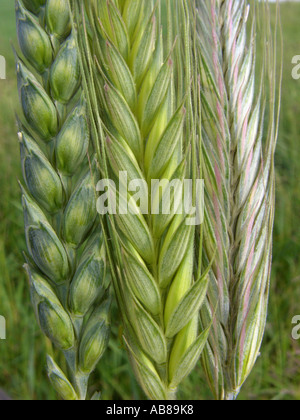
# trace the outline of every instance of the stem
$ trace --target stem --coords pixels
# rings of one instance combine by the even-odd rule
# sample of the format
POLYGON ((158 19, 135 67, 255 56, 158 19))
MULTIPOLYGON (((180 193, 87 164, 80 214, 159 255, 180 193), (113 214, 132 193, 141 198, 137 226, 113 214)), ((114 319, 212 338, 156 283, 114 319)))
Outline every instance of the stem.
POLYGON ((78 368, 78 361, 77 359, 78 349, 76 345, 71 349, 66 351, 65 350, 64 354, 71 372, 72 384, 80 400, 82 401, 86 400, 89 375, 81 373, 78 368))
POLYGON ((225 377, 227 377, 227 384, 226 382, 224 393, 225 393, 224 400, 227 401, 235 401, 237 398, 239 394, 240 391, 240 387, 239 389, 235 389, 235 385, 233 384, 231 379, 230 376, 230 372, 227 371, 227 373, 225 373, 225 377))
POLYGON ((73 376, 73 380, 75 388, 79 396, 81 401, 85 401, 87 398, 87 393, 88 379, 88 375, 82 374, 78 372, 73 376))
POLYGON ((167 393, 167 400, 174 401, 177 399, 177 388, 173 389, 169 389, 167 393))
POLYGON ((236 400, 238 396, 239 392, 235 391, 231 391, 233 392, 226 392, 224 400, 227 401, 236 401, 236 400))

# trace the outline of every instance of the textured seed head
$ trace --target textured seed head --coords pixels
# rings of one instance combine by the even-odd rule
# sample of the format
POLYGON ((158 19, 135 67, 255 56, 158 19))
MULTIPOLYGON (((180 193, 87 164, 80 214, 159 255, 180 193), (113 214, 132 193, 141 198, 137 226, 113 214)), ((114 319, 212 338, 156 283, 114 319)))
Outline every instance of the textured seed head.
POLYGON ((69 316, 60 303, 49 283, 44 279, 33 269, 26 266, 26 269, 30 280, 32 300, 35 307, 38 320, 45 335, 58 347, 63 350, 67 350, 73 347, 75 338, 72 324, 69 316))
MULTIPOLYGON (((143 174, 134 155, 124 140, 123 142, 122 139, 118 140, 112 136, 107 137, 106 144, 107 155, 113 172, 114 172, 115 176, 119 178, 122 185, 126 190, 131 183, 136 184, 137 179, 142 181, 139 185, 139 189, 140 197, 142 197, 141 201, 145 202, 145 207, 148 207, 148 187, 143 174), (126 167, 126 178, 119 177, 120 173, 125 169, 126 167)), ((144 211, 142 204, 140 205, 142 212, 144 211)), ((149 209, 145 208, 145 213, 147 213, 149 209)))
POLYGON ((81 102, 69 116, 59 133, 56 142, 56 158, 58 170, 65 176, 72 176, 77 170, 86 156, 89 144, 89 131, 86 116, 86 106, 81 102))
POLYGON ((139 0, 134 0, 130 1, 126 0, 125 2, 124 0, 123 14, 123 18, 128 30, 128 34, 132 40, 134 38, 134 34, 136 31, 140 22, 142 14, 141 11, 143 4, 144 3, 139 0))
POLYGON ((101 18, 101 31, 106 39, 106 33, 113 42, 116 47, 121 53, 125 60, 127 59, 129 51, 129 40, 127 32, 122 21, 122 18, 117 6, 112 2, 101 1, 99 1, 97 6, 99 15, 101 18))
POLYGON ((96 201, 95 188, 92 174, 89 172, 72 195, 68 204, 64 215, 63 226, 64 235, 66 242, 75 247, 78 247, 86 238, 86 236, 94 224, 97 214, 96 201))
POLYGON ((80 264, 72 281, 70 289, 70 307, 72 312, 77 316, 84 316, 92 306, 96 299, 99 299, 104 291, 105 263, 103 256, 103 250, 101 247, 94 255, 86 259, 80 264))
POLYGON ((140 346, 138 345, 131 328, 129 327, 126 331, 126 339, 125 339, 131 361, 134 370, 138 380, 143 389, 150 399, 157 400, 166 400, 166 390, 163 384, 151 359, 142 351, 140 346))
POLYGON ((143 81, 139 95, 138 100, 139 105, 137 110, 140 123, 143 119, 143 114, 144 114, 147 101, 152 91, 157 77, 160 72, 163 63, 165 59, 164 55, 163 46, 161 40, 161 36, 158 40, 154 53, 152 61, 143 81))
POLYGON ((23 0, 23 3, 26 8, 32 12, 36 14, 39 12, 41 6, 45 6, 44 5, 46 2, 46 0, 23 0))
POLYGON ((78 90, 80 83, 80 69, 78 56, 78 52, 75 39, 73 35, 70 35, 60 50, 52 66, 50 76, 50 82, 52 95, 54 99, 64 104, 68 103, 78 90))
POLYGON ((277 138, 278 113, 276 93, 280 90, 280 81, 276 70, 276 40, 273 45, 269 11, 265 10, 261 14, 256 12, 256 7, 265 9, 266 4, 259 2, 250 2, 253 7, 252 19, 249 13, 249 3, 245 0, 217 1, 213 6, 210 0, 197 0, 197 43, 202 101, 202 124, 203 154, 202 168, 206 181, 206 218, 203 228, 204 239, 202 256, 205 265, 216 254, 210 275, 211 279, 208 291, 208 304, 204 306, 201 316, 204 328, 210 323, 209 316, 214 317, 210 345, 205 351, 204 363, 209 383, 217 399, 235 399, 252 369, 258 356, 265 327, 269 287, 274 211, 274 156, 277 138), (263 44, 268 44, 267 52, 262 48, 261 52, 264 69, 259 87, 256 82, 256 46, 263 45, 256 41, 262 35, 263 44), (267 28, 259 35, 255 32, 258 25, 267 28), (265 122, 265 103, 268 103, 269 116, 265 122), (213 306, 217 307, 215 317, 213 313, 213 306), (258 17, 263 19, 258 24, 258 17))
POLYGON ((25 9, 20 1, 16 1, 17 32, 20 48, 26 58, 30 63, 39 73, 43 73, 48 68, 49 68, 52 62, 52 49, 50 40, 47 34, 40 25, 38 20, 30 13, 25 9))
POLYGON ((22 62, 18 59, 17 64, 18 87, 22 108, 26 119, 28 123, 41 137, 41 138, 47 142, 51 140, 57 134, 58 126, 57 112, 53 103, 41 85, 37 81, 33 75, 28 71, 22 62))
POLYGON ((21 187, 22 191, 22 201, 24 217, 24 222, 25 226, 34 225, 38 225, 39 221, 42 221, 43 223, 47 223, 48 221, 45 215, 41 209, 35 202, 27 193, 23 187, 21 187))
POLYGON ((162 330, 158 324, 153 318, 142 306, 140 303, 130 296, 132 294, 128 289, 127 294, 126 303, 129 314, 129 321, 134 327, 137 338, 144 352, 153 360, 158 364, 162 364, 166 363, 167 357, 167 345, 165 337, 162 330))
POLYGON ((47 224, 41 223, 37 226, 30 226, 26 227, 26 237, 28 250, 32 258, 41 271, 55 283, 60 284, 64 283, 68 276, 69 272, 69 266, 67 254, 61 242, 52 228, 47 224))
MULTIPOLYGON (((193 303, 189 309, 187 303, 192 301, 193 269, 182 269, 181 276, 175 277, 188 251, 193 261, 194 252, 193 241, 194 228, 187 226, 185 219, 167 214, 164 220, 157 220, 144 209, 151 201, 151 178, 165 179, 167 185, 182 161, 188 164, 182 168, 179 179, 184 178, 185 172, 191 172, 189 145, 193 138, 191 105, 195 101, 189 94, 189 87, 194 76, 190 71, 192 53, 189 49, 187 9, 192 2, 177 0, 157 2, 148 0, 127 0, 113 1, 99 0, 86 3, 87 14, 92 23, 90 27, 93 35, 89 41, 82 30, 80 37, 88 51, 83 57, 84 62, 88 56, 90 66, 85 62, 85 75, 88 81, 86 93, 93 106, 91 117, 98 131, 104 130, 104 135, 97 136, 101 149, 106 151, 105 174, 118 176, 119 172, 126 172, 129 183, 135 179, 140 179, 145 187, 138 186, 139 192, 130 187, 116 194, 120 210, 112 217, 114 229, 106 233, 112 245, 109 250, 117 289, 125 325, 125 336, 137 377, 148 396, 157 399, 167 398, 169 381, 168 362, 175 337, 189 322, 199 308, 193 303), (167 308, 170 312, 165 329, 164 320, 165 306, 171 286, 174 282, 176 302, 167 308), (178 48, 173 47, 173 34, 185 32, 186 39, 178 41, 178 48), (160 26, 168 22, 168 39, 164 39, 160 26), (98 46, 92 40, 101 33, 101 40, 98 46), (95 74, 88 71, 95 66, 95 74), (185 106, 190 113, 187 119, 185 106), (174 4, 174 26, 172 12, 174 4), (189 312, 185 318, 187 307, 189 312)), ((156 204, 162 201, 153 193, 156 204)))
MULTIPOLYGON (((174 115, 166 128, 160 138, 156 137, 158 127, 154 127, 154 133, 151 133, 149 141, 147 145, 145 160, 149 179, 156 179, 162 176, 168 165, 172 159, 173 153, 178 146, 182 136, 182 131, 186 110, 181 106, 174 115)), ((177 165, 177 159, 174 159, 175 169, 177 165)))
POLYGON ((63 194, 62 185, 59 177, 45 156, 34 141, 26 133, 22 133, 18 136, 21 139, 20 144, 23 175, 25 181, 28 189, 32 195, 43 209, 53 214, 61 208, 63 200, 63 194))
POLYGON ((178 283, 179 278, 176 276, 175 284, 178 288, 178 293, 174 288, 172 284, 166 307, 165 318, 165 326, 166 336, 169 338, 173 338, 189 323, 191 319, 196 316, 204 301, 206 296, 209 283, 209 276, 207 275, 208 271, 207 271, 193 284, 188 287, 189 281, 191 281, 191 275, 190 270, 194 267, 188 268, 186 266, 186 262, 184 262, 177 273, 184 274, 185 270, 189 276, 186 280, 183 276, 182 279, 182 285, 178 283), (172 298, 174 299, 174 303, 172 302, 172 298))
POLYGON ((140 122, 143 134, 147 136, 159 111, 161 106, 165 99, 170 86, 173 70, 173 65, 172 61, 168 59, 160 69, 158 75, 155 68, 152 75, 152 71, 148 71, 147 77, 151 80, 155 80, 151 84, 151 89, 148 95, 147 90, 142 93, 139 98, 139 104, 140 122))
POLYGON ((131 110, 135 109, 137 98, 136 87, 131 73, 128 67, 126 62, 120 53, 115 47, 115 46, 108 41, 105 44, 104 52, 110 65, 107 69, 109 76, 111 79, 122 93, 124 98, 126 98, 131 110))
POLYGON ((159 265, 159 281, 162 288, 166 288, 169 284, 175 274, 181 263, 186 254, 188 248, 191 242, 192 235, 193 233, 193 229, 186 226, 186 221, 183 216, 179 215, 174 218, 174 219, 169 229, 162 248, 160 256, 159 265))
POLYGON ((110 333, 110 325, 109 314, 111 303, 111 299, 109 298, 101 304, 94 312, 91 316, 85 328, 81 342, 79 352, 79 358, 80 368, 82 372, 90 373, 95 367, 99 360, 102 356, 107 346, 110 333))
MULTIPOLYGON (((134 247, 138 250, 140 254, 148 264, 153 263, 155 256, 154 246, 153 239, 150 232, 149 228, 145 222, 145 221, 137 206, 131 200, 129 210, 127 215, 116 215, 116 221, 119 228, 122 232, 130 240, 134 247)), ((121 195, 120 197, 121 201, 122 199, 121 195)))
POLYGON ((156 18, 154 17, 149 20, 145 29, 136 39, 132 47, 129 61, 131 70, 139 87, 149 67, 153 53, 155 49, 156 35, 156 18))
POLYGON ((35 309, 37 309, 38 304, 42 301, 46 300, 58 305, 59 301, 56 295, 54 290, 47 280, 34 268, 30 265, 26 264, 24 267, 28 276, 29 282, 31 288, 30 290, 32 299, 35 309))
POLYGON ((71 31, 71 24, 70 17, 69 4, 68 0, 48 0, 46 4, 46 9, 45 16, 46 20, 47 28, 52 35, 54 35, 60 39, 64 39, 71 31))
POLYGON ((54 304, 49 301, 42 301, 38 306, 39 323, 44 333, 59 349, 64 350, 68 350, 74 346, 75 340, 74 332, 72 324, 68 314, 65 311, 61 305, 54 304))
POLYGON ((135 156, 138 160, 141 158, 142 152, 142 141, 141 136, 137 122, 129 106, 121 94, 113 87, 108 84, 106 84, 104 88, 107 106, 114 122, 116 128, 121 137, 126 141, 128 145, 132 150, 135 156))
POLYGON ((181 383, 183 379, 189 375, 196 365, 203 350, 207 342, 210 331, 210 328, 203 331, 197 338, 198 313, 180 332, 176 337, 171 353, 169 364, 169 372, 170 388, 173 389, 177 387, 181 383))
POLYGON ((135 295, 146 309, 153 315, 155 316, 159 314, 161 309, 161 301, 160 292, 155 281, 155 280, 144 262, 140 257, 138 253, 132 248, 130 248, 130 253, 124 252, 124 260, 125 268, 127 276, 126 276, 129 287, 134 291, 135 295))
POLYGON ((177 336, 174 343, 171 354, 170 358, 169 367, 169 373, 171 381, 172 381, 178 368, 178 362, 184 357, 185 353, 189 347, 193 344, 197 337, 198 327, 198 316, 196 315, 189 323, 188 325, 184 327, 177 336))
POLYGON ((81 256, 80 263, 89 258, 93 256, 98 256, 96 257, 104 258, 105 250, 103 240, 102 230, 98 227, 89 238, 86 243, 82 254, 81 256))
MULTIPOLYGON (((19 95, 25 123, 18 121, 23 175, 26 184, 25 188, 21 187, 28 255, 26 259, 30 283, 31 297, 37 319, 44 333, 64 354, 67 363, 64 373, 52 358, 48 357, 48 374, 53 387, 64 400, 85 400, 87 395, 88 377, 94 365, 106 347, 106 341, 100 342, 99 324, 95 326, 95 343, 91 335, 86 339, 82 353, 82 365, 85 372, 79 367, 79 348, 91 314, 100 303, 107 288, 103 247, 96 210, 95 190, 92 184, 92 176, 86 176, 89 165, 89 151, 92 161, 95 153, 92 143, 89 148, 89 132, 86 114, 86 104, 83 97, 77 48, 77 42, 72 35, 71 14, 75 20, 75 6, 82 2, 63 0, 15 0, 19 42, 25 61, 16 56, 19 95), (98 236, 97 248, 95 237, 89 238, 97 230, 98 236)), ((79 27, 76 23, 74 28, 77 32, 79 27)), ((94 164, 90 173, 95 173, 94 164)))
POLYGON ((65 375, 62 371, 54 361, 51 356, 47 356, 47 368, 48 376, 52 385, 58 394, 65 400, 70 401, 74 401, 78 399, 78 397, 73 387, 65 375))
POLYGON ((184 178, 186 171, 186 165, 184 160, 173 173, 171 170, 170 174, 164 174, 165 179, 171 181, 168 183, 162 183, 162 188, 155 188, 152 190, 151 201, 151 205, 153 210, 152 219, 153 233, 156 238, 160 238, 173 219, 175 214, 178 214, 182 209, 182 199, 183 189, 182 187, 184 178), (164 202, 170 202, 170 211, 165 212, 168 214, 163 214, 161 210, 164 202))
POLYGON ((191 240, 190 248, 184 258, 172 283, 167 299, 166 303, 164 316, 165 322, 165 327, 167 328, 171 318, 174 313, 178 307, 181 300, 190 288, 192 284, 193 278, 193 253, 189 251, 193 250, 193 243, 191 240))

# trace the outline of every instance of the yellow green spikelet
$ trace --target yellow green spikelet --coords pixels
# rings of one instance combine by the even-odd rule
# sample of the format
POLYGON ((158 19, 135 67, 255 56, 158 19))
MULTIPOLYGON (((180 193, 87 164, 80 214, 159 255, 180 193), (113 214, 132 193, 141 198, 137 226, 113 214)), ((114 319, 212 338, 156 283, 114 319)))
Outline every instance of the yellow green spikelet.
POLYGON ((116 180, 121 172, 126 172, 128 183, 137 179, 141 181, 139 194, 117 192, 119 203, 129 201, 129 209, 133 213, 110 215, 106 218, 106 238, 114 276, 114 283, 120 309, 122 314, 128 351, 138 379, 149 398, 158 399, 173 398, 182 379, 191 371, 198 359, 208 335, 199 335, 198 312, 206 294, 208 279, 194 271, 194 242, 195 228, 187 223, 188 215, 184 211, 180 215, 176 188, 169 189, 164 181, 196 179, 191 155, 196 137, 192 115, 194 103, 191 93, 191 83, 197 85, 197 75, 192 73, 194 68, 190 32, 192 28, 189 14, 191 6, 188 1, 116 0, 86 0, 84 14, 82 3, 78 0, 75 18, 78 29, 78 44, 82 52, 81 61, 93 128, 93 134, 99 146, 99 153, 104 164, 103 177, 116 180), (163 197, 169 194, 172 205, 170 214, 161 214, 159 208, 163 197), (155 189, 152 185, 152 180, 159 181, 155 189), (181 65, 183 56, 187 66, 181 65), (151 214, 151 205, 157 210, 151 214), (87 20, 79 20, 86 14, 87 20), (143 209, 137 202, 144 203, 143 209))

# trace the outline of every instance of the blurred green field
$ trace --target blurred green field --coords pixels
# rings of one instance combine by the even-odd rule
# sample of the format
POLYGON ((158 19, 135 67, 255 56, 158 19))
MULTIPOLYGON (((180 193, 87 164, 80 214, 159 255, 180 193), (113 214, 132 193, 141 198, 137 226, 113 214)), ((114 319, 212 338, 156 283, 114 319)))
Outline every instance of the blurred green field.
MULTIPOLYGON (((274 240, 274 258, 270 304, 267 329, 261 355, 253 372, 239 398, 244 400, 300 400, 300 342, 291 340, 292 317, 300 313, 300 190, 299 185, 300 163, 300 81, 291 79, 292 57, 300 54, 300 3, 284 3, 281 8, 284 42, 284 71, 281 121, 276 161, 277 169, 277 207, 274 240)), ((7 59, 7 80, 0 80, 0 283, 0 314, 7 318, 7 341, 0 341, 0 386, 15 400, 52 400, 57 398, 49 385, 45 371, 45 354, 52 351, 50 344, 46 343, 37 326, 31 307, 26 278, 22 269, 23 259, 22 252, 25 248, 19 188, 17 181, 20 176, 19 152, 15 123, 15 112, 19 111, 14 66, 14 59, 10 40, 16 45, 15 34, 14 4, 12 0, 0 0, 0 54, 7 59)), ((139 399, 143 397, 131 373, 125 352, 118 338, 119 323, 117 312, 113 318, 115 322, 110 348, 95 374, 94 381, 103 394, 103 399, 139 399)), ((179 397, 183 399, 212 399, 211 395, 206 385, 200 365, 183 385, 179 397)))

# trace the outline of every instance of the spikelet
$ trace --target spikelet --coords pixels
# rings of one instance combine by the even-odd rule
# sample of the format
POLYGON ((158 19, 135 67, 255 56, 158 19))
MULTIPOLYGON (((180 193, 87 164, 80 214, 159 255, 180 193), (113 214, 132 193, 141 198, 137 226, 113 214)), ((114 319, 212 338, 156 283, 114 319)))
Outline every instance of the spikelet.
POLYGON ((98 177, 91 143, 86 111, 86 103, 82 93, 78 49, 71 28, 69 0, 16 0, 17 30, 20 48, 27 64, 16 56, 19 95, 24 117, 24 124, 19 123, 19 137, 23 175, 25 186, 22 190, 22 196, 28 254, 26 268, 29 280, 33 305, 42 330, 55 346, 64 353, 68 364, 68 373, 61 370, 52 357, 48 357, 48 373, 52 384, 62 398, 69 400, 87 399, 88 378, 102 355, 107 344, 109 332, 109 313, 110 299, 106 291, 105 251, 97 215, 95 183, 98 177))
POLYGON ((151 189, 151 179, 174 181, 192 178, 193 168, 190 151, 195 144, 191 108, 192 101, 190 87, 198 80, 192 73, 192 63, 193 58, 190 34, 189 10, 187 1, 168 1, 157 4, 151 0, 94 0, 85 2, 85 14, 79 0, 75 19, 82 58, 82 65, 94 135, 98 141, 103 167, 103 178, 117 180, 120 172, 126 172, 128 184, 141 179, 139 197, 142 206, 137 205, 137 195, 117 192, 111 185, 106 197, 116 196, 124 209, 129 198, 129 208, 126 215, 121 211, 104 219, 106 238, 117 297, 124 324, 125 338, 128 350, 137 378, 148 397, 152 399, 166 399, 175 397, 178 385, 191 371, 199 358, 208 335, 207 329, 199 335, 198 312, 205 297, 208 284, 208 275, 194 275, 194 226, 189 226, 187 214, 176 214, 173 207, 171 214, 150 214, 149 202, 157 209, 162 201, 162 195, 171 194, 171 204, 178 203, 176 193, 168 191, 168 184, 162 183, 163 194, 151 189), (88 22, 80 20, 86 14, 88 22), (185 57, 185 63, 181 63, 182 53, 185 57), (162 28, 169 31, 167 38, 162 28))
MULTIPOLYGON (((218 308, 208 345, 204 353, 203 360, 209 383, 217 399, 235 399, 253 367, 258 356, 264 332, 267 310, 272 248, 272 235, 274 212, 274 155, 277 136, 277 119, 274 87, 276 79, 272 42, 266 13, 264 23, 270 63, 265 57, 265 70, 268 75, 256 91, 256 40, 255 13, 252 8, 252 31, 249 39, 247 35, 247 24, 250 19, 248 3, 243 0, 197 0, 197 43, 201 84, 203 156, 203 173, 205 185, 204 261, 205 265, 215 256, 210 276, 211 280, 206 304, 201 312, 202 325, 207 325, 216 307, 218 308), (270 82, 270 114, 266 115, 265 92, 269 87, 264 85, 270 82), (268 120, 268 130, 263 130, 266 116, 268 120)), ((263 4, 259 9, 261 14, 267 7, 263 4)))

